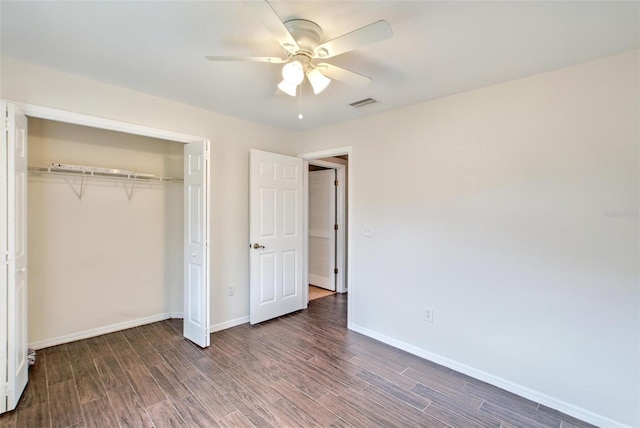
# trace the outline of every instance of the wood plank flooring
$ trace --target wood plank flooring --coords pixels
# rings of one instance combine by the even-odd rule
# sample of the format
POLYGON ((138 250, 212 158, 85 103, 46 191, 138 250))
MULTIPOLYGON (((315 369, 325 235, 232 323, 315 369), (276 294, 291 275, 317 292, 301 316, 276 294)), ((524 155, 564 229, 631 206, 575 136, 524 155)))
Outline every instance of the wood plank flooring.
POLYGON ((561 413, 376 341, 346 329, 346 295, 333 295, 310 302, 308 309, 255 326, 243 325, 213 334, 210 348, 202 350, 181 338, 181 320, 169 320, 37 351, 37 364, 30 369, 30 382, 16 410, 0 416, 0 427, 332 427, 428 427, 563 428, 592 426, 561 413))

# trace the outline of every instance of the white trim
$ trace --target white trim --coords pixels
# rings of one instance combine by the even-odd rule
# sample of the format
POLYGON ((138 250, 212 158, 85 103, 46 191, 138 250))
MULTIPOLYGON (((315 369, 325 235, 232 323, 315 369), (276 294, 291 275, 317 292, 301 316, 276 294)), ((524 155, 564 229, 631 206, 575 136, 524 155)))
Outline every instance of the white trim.
MULTIPOLYGON (((348 159, 346 166, 348 170, 347 189, 347 225, 353 225, 353 202, 352 204, 353 192, 354 173, 353 166, 353 149, 350 145, 336 148, 300 154, 297 156, 305 160, 305 189, 308 189, 308 162, 315 159, 347 155, 348 159)), ((353 293, 354 289, 352 277, 351 261, 352 247, 352 237, 353 233, 348 233, 346 239, 347 256, 346 257, 346 282, 350 293, 353 293)), ((349 298, 347 312, 347 326, 351 329, 351 321, 353 318, 353 298, 349 298)), ((308 237, 305 235, 305 255, 304 261, 305 265, 304 271, 305 278, 308 284, 308 237)), ((305 190, 305 213, 304 217, 305 227, 305 234, 308 235, 308 214, 307 210, 308 204, 308 192, 305 190)), ((304 287, 308 292, 308 287, 304 287)))
POLYGON ((211 333, 223 330, 247 323, 249 322, 249 316, 245 316, 238 318, 234 319, 220 323, 216 324, 210 326, 210 331, 211 333))
POLYGON ((308 159, 309 164, 312 165, 333 169, 344 168, 346 167, 346 164, 344 164, 328 161, 317 159, 308 159))
POLYGON ((306 160, 333 157, 344 155, 348 155, 350 164, 351 158, 352 146, 344 146, 337 148, 299 154, 298 153, 298 157, 306 160))
MULTIPOLYGON (((244 324, 249 322, 249 316, 245 316, 238 318, 234 319, 220 323, 211 325, 209 331, 211 333, 224 330, 240 325, 244 324)), ((183 318, 183 312, 171 312, 171 318, 183 318)))
POLYGON ((303 285, 302 289, 303 299, 303 309, 307 309, 309 301, 309 289, 308 284, 310 284, 309 271, 309 212, 308 208, 309 206, 309 196, 308 192, 309 186, 309 165, 305 159, 303 162, 303 273, 302 271, 303 279, 303 285))
POLYGON ((98 117, 56 109, 28 104, 7 100, 7 102, 15 104, 18 110, 27 116, 37 118, 57 121, 90 127, 161 139, 184 143, 204 142, 205 138, 149 127, 98 117))
POLYGON ((30 343, 28 347, 35 349, 40 349, 53 346, 98 336, 126 329, 161 321, 171 318, 171 313, 163 313, 137 319, 96 328, 56 337, 36 342, 30 343))
POLYGON ((326 284, 327 280, 326 276, 322 276, 317 274, 312 273, 308 273, 308 283, 321 288, 326 288, 331 291, 336 291, 331 289, 326 287, 330 286, 330 284, 326 284))
POLYGON ((629 426, 542 393, 464 364, 414 346, 352 323, 349 327, 352 330, 392 346, 441 365, 515 394, 566 414, 594 425, 610 428, 633 428, 629 426))
POLYGON ((348 170, 348 165, 344 165, 340 167, 336 167, 338 184, 337 189, 337 204, 336 211, 339 227, 337 235, 337 267, 339 273, 337 277, 337 293, 346 293, 348 290, 348 284, 346 267, 348 260, 347 261, 346 241, 348 225, 346 216, 347 212, 347 205, 345 187, 345 183, 348 182, 347 176, 349 175, 348 170))
MULTIPOLYGON (((345 273, 346 259, 345 250, 347 222, 346 221, 346 209, 345 186, 348 164, 342 164, 323 160, 309 159, 304 167, 305 181, 305 186, 307 197, 306 199, 305 210, 308 206, 308 165, 312 165, 319 166, 336 170, 336 178, 340 184, 336 190, 336 222, 340 226, 336 235, 336 246, 337 250, 336 254, 337 266, 339 273, 336 278, 336 291, 339 293, 346 293, 348 288, 345 273)), ((308 211, 305 216, 305 246, 307 253, 306 260, 308 264, 308 237, 309 233, 308 226, 308 211)), ((308 283, 313 284, 314 280, 309 277, 308 283)))
MULTIPOLYGON (((210 140, 206 138, 149 127, 93 116, 46 107, 6 100, 2 100, 14 104, 19 111, 29 117, 44 119, 89 127, 114 131, 172 141, 187 144, 202 144, 205 152, 205 157, 208 162, 205 180, 206 206, 205 245, 205 283, 209 284, 210 266, 209 248, 210 236, 210 176, 211 172, 209 151, 210 145, 210 140)), ((54 338, 40 343, 48 343, 60 339, 54 338)), ((208 312, 210 304, 210 298, 206 298, 208 312)), ((210 285, 206 293, 209 297, 210 285)))

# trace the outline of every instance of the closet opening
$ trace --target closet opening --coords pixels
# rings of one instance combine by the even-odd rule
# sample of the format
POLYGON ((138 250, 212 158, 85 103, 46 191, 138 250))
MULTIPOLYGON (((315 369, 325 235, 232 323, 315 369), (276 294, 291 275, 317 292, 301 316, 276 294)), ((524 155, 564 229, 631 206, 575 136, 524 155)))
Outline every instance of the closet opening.
POLYGON ((160 139, 44 119, 28 118, 28 232, 29 272, 28 307, 29 342, 32 347, 40 348, 145 323, 183 315, 183 184, 184 144, 160 139))
POLYGON ((210 196, 209 139, 28 104, 17 104, 1 100, 2 124, 2 150, 0 156, 0 301, 7 314, 0 322, 0 364, 5 367, 4 390, 0 397, 0 413, 14 409, 28 381, 27 364, 28 347, 38 349, 104 334, 172 317, 183 317, 183 336, 201 347, 210 345, 210 196))

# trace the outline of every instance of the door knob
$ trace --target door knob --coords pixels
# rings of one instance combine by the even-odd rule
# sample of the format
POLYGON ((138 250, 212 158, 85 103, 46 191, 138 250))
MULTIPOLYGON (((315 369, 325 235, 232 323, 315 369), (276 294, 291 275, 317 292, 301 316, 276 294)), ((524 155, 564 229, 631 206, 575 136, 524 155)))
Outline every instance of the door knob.
POLYGON ((254 249, 263 249, 266 247, 257 243, 254 243, 252 247, 254 249))
POLYGON ((22 273, 26 272, 26 268, 22 268, 18 269, 19 274, 20 273, 22 273))

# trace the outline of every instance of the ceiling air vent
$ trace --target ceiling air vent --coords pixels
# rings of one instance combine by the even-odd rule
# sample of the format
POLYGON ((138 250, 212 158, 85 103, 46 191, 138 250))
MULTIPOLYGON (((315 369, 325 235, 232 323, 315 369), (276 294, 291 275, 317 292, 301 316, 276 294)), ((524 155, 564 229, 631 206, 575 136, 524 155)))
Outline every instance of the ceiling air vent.
POLYGON ((378 101, 372 98, 367 98, 360 100, 349 104, 355 108, 360 108, 365 106, 374 104, 378 103, 378 101))

